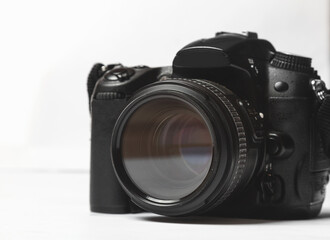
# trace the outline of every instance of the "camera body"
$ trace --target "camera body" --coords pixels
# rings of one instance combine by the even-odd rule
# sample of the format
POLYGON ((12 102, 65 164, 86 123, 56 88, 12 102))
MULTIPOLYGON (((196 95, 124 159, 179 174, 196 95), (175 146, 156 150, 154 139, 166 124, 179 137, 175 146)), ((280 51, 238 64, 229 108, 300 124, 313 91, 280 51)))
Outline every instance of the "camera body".
MULTIPOLYGON (((96 64, 90 73, 88 84, 92 122, 90 202, 92 212, 125 213, 148 211, 171 216, 197 215, 202 214, 232 217, 285 219, 310 218, 317 216, 321 209, 325 196, 325 188, 329 180, 330 160, 322 141, 317 119, 320 102, 315 94, 316 84, 321 84, 318 74, 311 66, 311 59, 277 52, 269 41, 258 39, 256 33, 238 34, 221 32, 212 38, 199 40, 187 45, 176 54, 171 67, 150 68, 145 66, 125 67, 119 64, 109 65, 96 64), (209 187, 201 190, 193 199, 209 192, 208 196, 193 204, 191 199, 186 202, 168 203, 164 200, 157 202, 137 195, 130 186, 131 179, 118 172, 125 171, 125 167, 119 164, 120 147, 115 150, 122 141, 117 140, 124 111, 134 111, 129 107, 133 101, 149 94, 159 94, 178 91, 185 86, 196 91, 194 98, 204 98, 197 93, 205 89, 218 97, 223 103, 230 119, 234 122, 228 129, 237 133, 232 148, 237 150, 237 165, 229 167, 227 171, 242 172, 232 177, 230 186, 224 191, 219 187, 209 187), (216 196, 210 191, 222 192, 216 196)), ((211 179, 216 182, 219 172, 214 171, 211 179)), ((213 105, 205 96, 205 104, 213 105)), ((219 179, 217 186, 223 181, 219 179)), ((217 156, 214 151, 213 159, 217 156)), ((197 190, 189 195, 194 195, 197 190)))

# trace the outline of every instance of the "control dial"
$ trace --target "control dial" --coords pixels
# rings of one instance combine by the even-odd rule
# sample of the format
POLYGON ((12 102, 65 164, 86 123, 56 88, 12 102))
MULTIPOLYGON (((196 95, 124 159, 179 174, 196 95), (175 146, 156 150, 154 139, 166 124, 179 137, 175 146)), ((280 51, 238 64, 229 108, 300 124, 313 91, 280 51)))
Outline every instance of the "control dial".
POLYGON ((300 56, 287 54, 280 52, 276 52, 275 57, 271 60, 271 65, 275 67, 289 70, 313 74, 314 70, 311 66, 311 58, 304 57, 300 56))

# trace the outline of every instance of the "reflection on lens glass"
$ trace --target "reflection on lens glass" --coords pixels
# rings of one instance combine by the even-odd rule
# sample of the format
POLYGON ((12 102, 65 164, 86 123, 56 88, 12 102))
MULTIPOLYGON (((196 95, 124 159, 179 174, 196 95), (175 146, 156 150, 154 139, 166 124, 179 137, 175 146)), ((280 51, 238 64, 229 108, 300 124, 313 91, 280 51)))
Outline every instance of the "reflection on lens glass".
POLYGON ((121 146, 123 162, 129 177, 140 190, 149 196, 160 199, 169 200, 177 200, 188 195, 198 188, 205 178, 209 170, 212 161, 213 147, 212 138, 208 127, 204 119, 196 109, 184 101, 170 98, 162 98, 146 102, 134 112, 129 119, 123 132, 121 146))

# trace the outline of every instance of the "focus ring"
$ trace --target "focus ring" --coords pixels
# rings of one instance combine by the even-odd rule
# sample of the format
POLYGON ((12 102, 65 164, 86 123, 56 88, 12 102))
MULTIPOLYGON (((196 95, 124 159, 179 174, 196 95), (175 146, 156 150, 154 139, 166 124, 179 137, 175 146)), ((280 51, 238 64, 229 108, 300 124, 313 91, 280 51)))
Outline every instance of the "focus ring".
POLYGON ((230 114, 233 121, 235 125, 236 130, 238 139, 238 157, 231 182, 225 193, 216 201, 215 206, 221 203, 229 197, 236 188, 240 181, 244 172, 246 166, 247 156, 247 142, 245 129, 239 114, 236 109, 230 101, 225 95, 219 88, 220 87, 215 84, 205 80, 196 79, 173 78, 169 79, 170 80, 182 80, 194 83, 199 85, 213 93, 224 105, 230 114))

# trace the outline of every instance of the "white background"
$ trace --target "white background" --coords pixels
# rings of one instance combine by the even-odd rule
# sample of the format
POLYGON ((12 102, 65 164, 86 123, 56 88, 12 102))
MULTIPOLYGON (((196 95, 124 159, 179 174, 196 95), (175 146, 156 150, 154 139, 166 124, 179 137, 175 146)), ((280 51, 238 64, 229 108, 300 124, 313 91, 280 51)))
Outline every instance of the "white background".
POLYGON ((174 224, 149 221, 138 216, 93 215, 88 212, 88 183, 90 123, 86 87, 86 79, 91 66, 96 62, 111 63, 120 62, 126 65, 142 64, 151 66, 170 65, 176 52, 189 42, 206 37, 212 37, 216 31, 242 32, 248 30, 258 32, 259 36, 272 42, 276 49, 312 57, 314 66, 330 85, 329 59, 330 47, 329 0, 225 0, 155 1, 150 0, 92 1, 39 1, 35 0, 19 1, 1 1, 0 6, 0 110, 0 239, 39 239, 52 238, 81 239, 85 237, 90 239, 107 238, 115 231, 116 239, 128 237, 132 238, 156 229, 162 239, 168 239, 167 235, 200 239, 205 236, 204 232, 216 236, 232 233, 236 236, 244 236, 250 233, 261 238, 271 238, 269 233, 279 234, 304 238, 330 236, 330 230, 324 231, 325 226, 329 227, 330 209, 328 199, 322 219, 310 221, 265 223, 244 221, 208 220, 203 224, 201 218, 193 223, 174 224), (131 233, 126 224, 133 229, 131 233))

